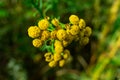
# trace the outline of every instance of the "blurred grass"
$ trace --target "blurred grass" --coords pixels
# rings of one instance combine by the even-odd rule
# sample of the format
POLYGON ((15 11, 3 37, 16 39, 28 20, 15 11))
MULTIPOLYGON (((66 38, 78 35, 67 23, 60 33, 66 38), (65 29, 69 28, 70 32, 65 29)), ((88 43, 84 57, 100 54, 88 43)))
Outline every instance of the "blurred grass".
MULTIPOLYGON (((41 12, 42 10, 44 16, 47 15, 47 16, 60 18, 60 21, 64 23, 68 22, 68 18, 71 14, 75 14, 77 15, 81 18, 85 19, 87 25, 91 27, 93 32, 92 35, 90 39, 90 43, 84 47, 80 48, 77 46, 72 49, 69 46, 72 56, 69 62, 62 68, 54 68, 52 69, 48 67, 46 62, 45 62, 43 57, 41 56, 44 54, 37 49, 32 46, 31 42, 32 40, 28 37, 27 32, 28 27, 32 25, 35 25, 40 18, 41 17, 41 13, 37 10, 34 7, 31 2, 31 0, 0 0, 0 66, 0 80, 69 80, 119 80, 120 78, 120 59, 119 61, 120 55, 120 38, 119 33, 120 35, 120 0, 42 0, 42 5, 41 12)), ((34 2, 36 1, 40 3, 37 4, 41 4, 40 1, 38 0, 33 0, 34 2)))

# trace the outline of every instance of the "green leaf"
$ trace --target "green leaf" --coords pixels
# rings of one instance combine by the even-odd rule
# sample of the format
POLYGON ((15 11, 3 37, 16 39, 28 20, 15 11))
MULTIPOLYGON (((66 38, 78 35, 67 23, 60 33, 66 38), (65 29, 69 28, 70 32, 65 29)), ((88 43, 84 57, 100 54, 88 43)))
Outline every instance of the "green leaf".
POLYGON ((0 18, 2 18, 8 16, 8 11, 3 9, 3 11, 1 8, 0 13, 0 18))

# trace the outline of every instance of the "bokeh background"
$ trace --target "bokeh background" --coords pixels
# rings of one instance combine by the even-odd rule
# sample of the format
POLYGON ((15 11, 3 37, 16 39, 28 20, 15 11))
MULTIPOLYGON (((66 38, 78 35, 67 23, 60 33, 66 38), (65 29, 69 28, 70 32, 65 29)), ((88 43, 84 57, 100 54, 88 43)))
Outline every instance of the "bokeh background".
POLYGON ((120 80, 120 0, 0 0, 0 80, 120 80), (69 21, 69 16, 72 14, 78 15, 79 17, 84 19, 88 27, 89 25, 92 29, 92 34, 90 38, 90 43, 85 46, 80 47, 78 46, 73 46, 71 45, 68 47, 71 52, 71 58, 69 62, 62 68, 57 67, 55 68, 50 68, 44 59, 43 54, 40 50, 32 46, 32 39, 28 37, 27 32, 28 27, 32 25, 36 25, 41 16, 41 12, 45 15, 52 17, 56 17, 59 18, 62 23, 68 23, 69 21), (40 12, 33 4, 33 3, 37 4, 42 7, 40 12))

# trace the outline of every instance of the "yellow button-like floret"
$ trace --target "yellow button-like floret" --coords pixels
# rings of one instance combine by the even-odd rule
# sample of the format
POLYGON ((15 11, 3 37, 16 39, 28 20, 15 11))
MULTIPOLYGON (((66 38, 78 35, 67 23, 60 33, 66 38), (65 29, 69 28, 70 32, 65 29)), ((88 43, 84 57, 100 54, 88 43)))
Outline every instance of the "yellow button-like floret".
POLYGON ((59 20, 55 18, 53 19, 52 19, 51 23, 55 26, 59 26, 59 20))
POLYGON ((45 30, 49 27, 49 23, 47 19, 43 19, 38 22, 38 26, 41 30, 45 30))
POLYGON ((39 37, 41 32, 40 28, 36 26, 32 26, 28 28, 28 33, 29 37, 34 38, 39 37))
POLYGON ((79 22, 79 17, 75 15, 71 15, 69 18, 70 23, 74 24, 78 24, 79 22))
POLYGON ((49 67, 55 67, 57 64, 57 62, 53 60, 54 61, 49 62, 48 66, 49 64, 49 67))
POLYGON ((63 51, 63 49, 62 42, 61 42, 57 40, 55 40, 54 47, 55 49, 55 53, 61 54, 63 51))
POLYGON ((44 30, 41 35, 41 40, 45 41, 47 39, 50 37, 50 32, 46 30, 44 30))
POLYGON ((57 53, 55 53, 54 56, 54 61, 58 61, 62 58, 61 54, 57 53))
POLYGON ((64 59, 68 59, 70 55, 70 51, 67 49, 66 49, 62 52, 64 53, 63 57, 64 59))
POLYGON ((75 25, 73 25, 72 27, 71 25, 70 33, 73 35, 77 35, 79 32, 80 31, 79 26, 75 25))
POLYGON ((63 59, 59 61, 59 66, 62 67, 64 66, 65 62, 65 60, 63 59))
POLYGON ((80 41, 81 46, 82 45, 85 45, 89 43, 89 38, 87 37, 83 37, 80 41))
POLYGON ((87 26, 84 31, 84 35, 88 37, 92 34, 92 29, 91 28, 87 26))
POLYGON ((63 29, 59 29, 57 33, 57 38, 60 40, 65 40, 65 39, 67 36, 67 34, 65 30, 63 29))
POLYGON ((81 29, 85 28, 86 24, 84 20, 85 19, 80 19, 79 24, 80 29, 81 29))
POLYGON ((45 56, 45 61, 49 62, 53 60, 53 54, 51 52, 47 52, 46 54, 45 52, 44 58, 45 56))
POLYGON ((34 47, 41 47, 42 45, 42 41, 39 39, 34 39, 32 42, 34 47))

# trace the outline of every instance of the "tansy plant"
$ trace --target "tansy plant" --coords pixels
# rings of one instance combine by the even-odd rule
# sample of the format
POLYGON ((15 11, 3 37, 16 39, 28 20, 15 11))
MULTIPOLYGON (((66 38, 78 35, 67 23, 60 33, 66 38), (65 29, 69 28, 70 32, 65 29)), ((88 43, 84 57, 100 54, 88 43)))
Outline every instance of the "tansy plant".
POLYGON ((86 45, 89 41, 89 36, 91 35, 92 31, 90 27, 85 25, 87 24, 85 22, 83 19, 79 19, 79 17, 75 15, 71 15, 69 18, 70 23, 65 24, 61 23, 58 19, 55 18, 51 20, 50 18, 47 18, 49 17, 39 20, 38 25, 34 26, 30 26, 28 29, 28 33, 29 37, 33 38, 33 39, 32 43, 34 47, 39 48, 40 48, 40 50, 44 52, 45 61, 49 63, 47 64, 51 67, 54 67, 58 65, 61 67, 63 67, 66 62, 70 56, 70 52, 67 48, 66 50, 67 46, 68 46, 73 42, 79 42, 80 45, 86 45))

